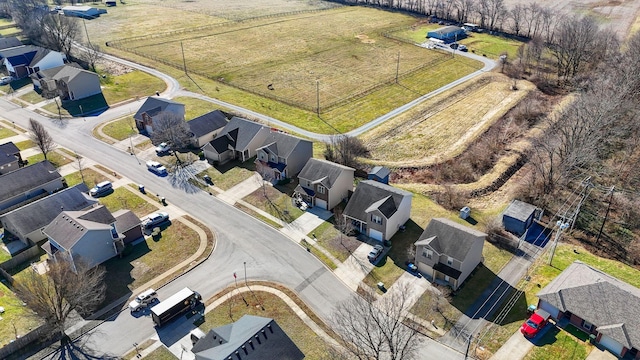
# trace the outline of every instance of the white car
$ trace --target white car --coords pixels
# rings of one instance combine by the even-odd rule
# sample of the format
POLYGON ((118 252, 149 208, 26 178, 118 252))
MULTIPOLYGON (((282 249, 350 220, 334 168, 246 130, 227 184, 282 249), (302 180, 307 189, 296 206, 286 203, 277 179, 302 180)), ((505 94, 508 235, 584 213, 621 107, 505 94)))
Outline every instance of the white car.
POLYGON ((170 151, 170 145, 165 142, 163 142, 156 147, 155 150, 157 154, 162 154, 166 153, 170 151))
POLYGON ((142 308, 147 306, 157 300, 157 295, 156 291, 152 289, 148 289, 142 293, 137 296, 134 300, 129 303, 129 308, 131 312, 135 312, 142 309, 142 308))
POLYGON ((147 218, 143 220, 142 225, 144 229, 149 229, 164 222, 169 220, 169 214, 165 212, 158 212, 156 213, 150 214, 147 218))
POLYGON ((4 76, 0 78, 0 85, 6 85, 12 82, 15 79, 11 76, 4 76))
POLYGON ((90 191, 90 195, 93 197, 98 197, 106 194, 110 192, 113 188, 112 183, 108 181, 104 181, 95 185, 90 191))
POLYGON ((165 175, 167 174, 167 170, 165 166, 164 166, 160 163, 159 162, 150 160, 146 162, 146 165, 149 171, 153 172, 159 175, 165 175))

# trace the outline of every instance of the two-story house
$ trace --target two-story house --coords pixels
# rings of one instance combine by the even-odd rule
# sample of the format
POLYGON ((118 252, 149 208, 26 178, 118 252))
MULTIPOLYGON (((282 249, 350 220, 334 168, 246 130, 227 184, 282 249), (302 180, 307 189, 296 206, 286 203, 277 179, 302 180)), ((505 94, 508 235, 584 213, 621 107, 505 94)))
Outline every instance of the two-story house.
POLYGON ((119 254, 124 247, 123 240, 125 236, 118 231, 116 219, 103 205, 84 211, 62 211, 49 225, 44 228, 43 232, 49 240, 42 246, 52 260, 62 255, 64 259, 74 263, 74 259, 81 258, 90 269, 119 254))
POLYGON ((232 160, 237 159, 243 162, 252 158, 256 153, 256 149, 262 145, 270 132, 269 128, 258 123, 234 116, 214 139, 202 147, 205 158, 210 162, 214 164, 220 165, 232 160))
POLYGON ((313 145, 311 141, 306 140, 277 131, 271 131, 260 147, 256 148, 256 162, 258 170, 265 179, 276 181, 282 180, 297 175, 302 169, 307 162, 313 155, 313 145))
POLYGON ((393 235, 409 220, 411 209, 412 193, 384 184, 371 180, 360 181, 355 191, 349 200, 343 214, 345 218, 353 227, 357 231, 366 235, 375 240, 381 241, 390 240, 393 235))
POLYGON ((415 263, 422 274, 432 281, 443 282, 450 286, 456 291, 482 260, 482 252, 486 234, 448 219, 442 218, 433 218, 415 243, 416 248, 415 263))
POLYGON ((74 63, 39 71, 31 75, 31 78, 35 89, 41 91, 41 95, 47 98, 52 98, 59 96, 62 101, 69 101, 78 100, 102 93, 102 91, 98 74, 83 69, 78 65, 74 63))
POLYGON ((28 166, 0 175, 0 214, 7 212, 23 205, 41 198, 59 190, 65 187, 65 183, 63 178, 49 161, 44 161, 28 166))
POLYGON ((308 204, 327 210, 331 210, 343 200, 347 198, 349 191, 353 190, 354 175, 355 169, 322 159, 310 158, 298 175, 299 182, 294 191, 293 197, 299 201, 304 201, 308 204))
POLYGON ((215 138, 227 124, 229 120, 226 114, 219 110, 215 110, 197 117, 189 121, 188 124, 192 134, 191 145, 196 148, 200 148, 215 138))
POLYGON ((137 129, 142 132, 145 132, 150 135, 153 133, 153 121, 164 112, 168 112, 176 115, 184 119, 185 113, 185 105, 174 101, 158 97, 150 96, 145 101, 134 116, 137 129))
POLYGON ((32 45, 23 45, 0 50, 0 56, 3 60, 3 63, 9 75, 19 79, 39 71, 52 68, 63 65, 66 60, 66 56, 62 53, 48 49, 32 45))
POLYGON ((17 147, 13 142, 7 142, 7 143, 0 145, 0 175, 16 170, 22 165, 22 160, 21 156, 20 151, 17 147))

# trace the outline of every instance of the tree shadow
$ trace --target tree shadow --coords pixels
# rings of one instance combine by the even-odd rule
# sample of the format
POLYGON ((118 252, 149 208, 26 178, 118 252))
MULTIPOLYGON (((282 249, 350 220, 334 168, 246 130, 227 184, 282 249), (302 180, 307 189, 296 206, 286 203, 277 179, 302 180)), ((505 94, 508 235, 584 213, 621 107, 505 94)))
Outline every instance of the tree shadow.
POLYGON ((196 173, 194 169, 188 166, 184 167, 178 165, 173 172, 168 176, 168 180, 172 187, 179 189, 191 194, 201 191, 201 189, 195 185, 190 182, 190 179, 196 178, 196 173))
POLYGON ((107 360, 113 360, 120 359, 120 357, 110 354, 101 353, 91 348, 99 342, 102 334, 98 331, 94 330, 83 335, 75 340, 67 341, 58 348, 57 351, 47 358, 51 360, 92 360, 96 359, 107 360))

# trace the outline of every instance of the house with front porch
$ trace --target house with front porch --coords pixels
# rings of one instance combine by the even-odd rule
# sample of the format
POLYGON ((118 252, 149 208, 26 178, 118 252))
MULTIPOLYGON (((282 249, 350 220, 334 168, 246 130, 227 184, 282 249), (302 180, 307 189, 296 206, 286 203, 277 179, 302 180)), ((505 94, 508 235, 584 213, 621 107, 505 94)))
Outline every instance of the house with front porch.
POLYGON ((306 140, 278 131, 271 131, 263 142, 261 146, 256 149, 256 160, 257 169, 265 179, 272 181, 278 181, 293 177, 298 174, 313 155, 313 145, 311 141, 306 140))
POLYGON ((210 162, 214 164, 220 165, 235 159, 245 162, 255 156, 257 148, 263 145, 270 132, 269 128, 258 123, 234 116, 220 132, 216 138, 202 147, 204 157, 210 162))
POLYGON ((412 193, 384 184, 371 180, 366 180, 360 182, 351 196, 344 210, 343 215, 346 221, 352 225, 355 230, 370 237, 375 240, 380 241, 390 240, 395 233, 409 220, 411 208, 412 193))
POLYGON ((593 337, 596 342, 610 351, 617 356, 635 359, 640 359, 640 289, 586 264, 580 261, 575 261, 563 271, 537 294, 538 300, 538 308, 545 310, 557 321, 567 321, 593 337))
POLYGON ((322 159, 310 158, 298 175, 298 184, 294 190, 293 197, 299 201, 303 201, 312 206, 316 206, 326 210, 331 210, 342 201, 348 197, 349 191, 353 191, 354 175, 355 169, 339 164, 322 159))
POLYGON ((414 245, 416 246, 415 263, 419 270, 424 276, 432 281, 445 283, 453 289, 457 290, 482 260, 483 245, 487 235, 474 229, 445 218, 433 218, 414 245))

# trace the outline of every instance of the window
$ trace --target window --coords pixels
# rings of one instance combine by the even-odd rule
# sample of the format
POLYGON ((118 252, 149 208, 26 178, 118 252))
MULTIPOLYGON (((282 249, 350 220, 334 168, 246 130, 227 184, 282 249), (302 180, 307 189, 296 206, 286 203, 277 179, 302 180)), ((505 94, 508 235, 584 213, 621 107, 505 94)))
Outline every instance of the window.
POLYGON ((590 331, 591 331, 592 327, 592 324, 589 322, 585 320, 583 320, 582 327, 587 330, 590 331))
POLYGON ((450 267, 453 263, 453 258, 449 257, 447 259, 447 265, 450 265, 450 267))
POLYGON ((425 257, 429 259, 431 259, 433 254, 433 252, 431 250, 427 249, 423 249, 423 257, 425 257))
POLYGON ((113 238, 118 238, 118 234, 114 224, 112 224, 111 227, 111 233, 113 238))
POLYGON ((325 187, 321 185, 318 185, 318 189, 317 187, 318 193, 323 194, 325 194, 325 187))
POLYGON ((382 218, 380 216, 374 215, 372 213, 372 217, 371 218, 372 222, 373 222, 377 224, 382 224, 382 218))

